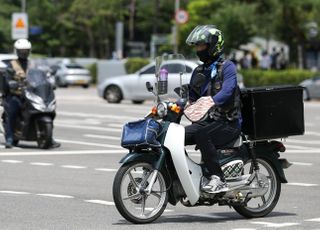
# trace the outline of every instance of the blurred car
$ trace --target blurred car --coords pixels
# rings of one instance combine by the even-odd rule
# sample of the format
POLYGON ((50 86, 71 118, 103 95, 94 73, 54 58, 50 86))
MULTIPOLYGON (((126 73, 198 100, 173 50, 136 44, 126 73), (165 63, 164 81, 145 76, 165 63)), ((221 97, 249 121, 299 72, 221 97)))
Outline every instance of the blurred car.
POLYGON ((304 87, 303 95, 303 99, 305 100, 318 99, 320 98, 320 76, 317 76, 311 79, 307 79, 303 81, 299 84, 300 86, 304 87))
MULTIPOLYGON (((131 100, 135 104, 141 104, 146 100, 150 100, 154 99, 154 95, 146 90, 146 82, 149 82, 153 85, 156 79, 155 76, 155 64, 154 62, 147 65, 136 72, 132 74, 130 74, 108 78, 101 82, 98 86, 98 95, 106 100, 110 103, 120 103, 123 99, 131 100)), ((181 69, 181 65, 185 64, 186 68, 186 78, 183 79, 183 83, 189 83, 193 71, 199 64, 195 62, 191 61, 187 61, 183 62, 182 61, 174 60, 163 66, 163 67, 167 69, 169 73, 175 73, 172 78, 169 75, 168 86, 168 92, 173 92, 174 88, 180 85, 180 80, 179 73, 181 69)), ((243 78, 240 74, 238 78, 238 83, 241 88, 245 87, 243 83, 243 78)), ((176 95, 168 95, 171 97, 176 97, 176 95)))
MULTIPOLYGON (((146 82, 150 82, 153 86, 156 80, 155 75, 155 62, 152 62, 134 73, 121 76, 114 77, 108 78, 100 83, 98 86, 98 92, 99 96, 105 99, 110 103, 120 103, 124 99, 131 100, 135 104, 141 104, 146 100, 150 100, 154 99, 154 95, 146 90, 146 82)), ((162 67, 166 68, 170 74, 168 78, 168 92, 173 92, 173 88, 180 86, 180 80, 179 73, 184 63, 186 66, 186 78, 183 82, 189 82, 190 80, 192 71, 198 66, 195 62, 190 61, 186 61, 172 60, 162 67)), ((169 96, 175 96, 174 94, 169 96)))
POLYGON ((56 84, 60 87, 66 87, 70 85, 80 85, 85 88, 88 88, 92 80, 92 77, 89 71, 80 65, 76 63, 65 63, 61 62, 56 65, 51 66, 51 70, 54 75, 56 80, 56 84))

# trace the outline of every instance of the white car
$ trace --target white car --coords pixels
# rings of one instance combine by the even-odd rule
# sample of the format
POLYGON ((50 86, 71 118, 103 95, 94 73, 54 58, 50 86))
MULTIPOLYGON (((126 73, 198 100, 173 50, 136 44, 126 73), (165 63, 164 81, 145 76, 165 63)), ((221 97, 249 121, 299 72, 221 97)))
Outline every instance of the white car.
MULTIPOLYGON (((99 96, 105 99, 110 103, 119 103, 125 99, 130 100, 136 104, 141 104, 146 100, 150 100, 154 99, 154 95, 146 90, 146 82, 150 82, 153 86, 156 80, 155 73, 155 63, 153 62, 138 70, 136 73, 109 78, 108 78, 101 83, 98 87, 98 92, 99 96)), ((183 64, 186 66, 186 73, 182 83, 186 84, 190 82, 191 75, 194 69, 199 65, 194 62, 190 61, 185 61, 173 60, 164 65, 163 68, 167 69, 169 73, 168 80, 168 92, 174 92, 172 90, 180 85, 180 76, 179 74, 183 64)), ((177 95, 168 95, 174 97, 177 95)))

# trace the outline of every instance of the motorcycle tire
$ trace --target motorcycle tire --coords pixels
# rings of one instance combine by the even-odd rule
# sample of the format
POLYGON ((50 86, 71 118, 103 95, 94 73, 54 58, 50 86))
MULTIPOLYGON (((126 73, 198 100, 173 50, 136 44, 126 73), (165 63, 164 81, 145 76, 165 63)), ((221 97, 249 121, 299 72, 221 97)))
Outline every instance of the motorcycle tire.
POLYGON ((149 178, 154 169, 151 164, 144 162, 131 162, 122 166, 121 166, 116 174, 113 185, 113 198, 117 209, 122 216, 127 220, 135 224, 143 224, 152 222, 161 216, 165 209, 167 205, 168 201, 168 195, 166 189, 166 183, 162 173, 159 171, 154 185, 159 184, 158 191, 154 191, 149 195, 143 194, 135 189, 142 184, 144 174, 140 177, 133 177, 137 175, 133 174, 137 172, 137 168, 143 168, 143 172, 146 169, 150 171, 149 178), (146 208, 147 199, 152 200, 155 196, 159 201, 159 202, 154 209, 150 208, 146 208), (139 209, 141 204, 141 207, 140 215, 135 213, 135 209, 139 209), (145 207, 147 212, 151 209, 150 215, 146 215, 144 211, 145 207), (133 204, 139 206, 139 207, 131 208, 134 210, 129 210, 133 204), (129 177, 128 183, 129 184, 125 185, 126 177, 129 177), (127 207, 125 202, 130 203, 127 207), (132 169, 134 173, 130 173, 132 169))
MULTIPOLYGON (((246 205, 236 206, 233 207, 239 214, 247 218, 256 218, 265 216, 269 214, 275 207, 279 199, 281 191, 281 186, 280 179, 277 173, 272 164, 268 161, 264 159, 259 158, 257 159, 260 169, 260 171, 263 166, 270 174, 269 176, 271 189, 270 190, 270 198, 269 196, 266 200, 264 195, 262 199, 262 197, 252 198, 248 201, 246 205), (256 199, 261 199, 261 200, 263 204, 262 205, 255 208, 251 207, 249 207, 250 202, 255 200, 256 199)), ((247 161, 245 165, 247 164, 251 164, 251 161, 247 161)))
POLYGON ((41 133, 40 134, 37 138, 37 143, 39 148, 44 149, 48 149, 51 145, 52 141, 53 125, 52 123, 42 123, 37 125, 37 133, 41 133))

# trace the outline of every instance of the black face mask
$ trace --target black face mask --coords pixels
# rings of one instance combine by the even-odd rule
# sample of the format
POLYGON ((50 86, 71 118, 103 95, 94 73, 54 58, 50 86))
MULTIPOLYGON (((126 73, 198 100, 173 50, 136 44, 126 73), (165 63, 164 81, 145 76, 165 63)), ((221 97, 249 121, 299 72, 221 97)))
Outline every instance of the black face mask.
POLYGON ((20 49, 22 50, 17 50, 17 55, 19 59, 27 60, 26 59, 28 58, 30 51, 31 50, 25 49, 20 49))
POLYGON ((210 61, 211 61, 211 57, 209 53, 208 49, 205 49, 201 51, 197 51, 196 53, 198 57, 200 60, 201 61, 206 64, 207 63, 210 61))

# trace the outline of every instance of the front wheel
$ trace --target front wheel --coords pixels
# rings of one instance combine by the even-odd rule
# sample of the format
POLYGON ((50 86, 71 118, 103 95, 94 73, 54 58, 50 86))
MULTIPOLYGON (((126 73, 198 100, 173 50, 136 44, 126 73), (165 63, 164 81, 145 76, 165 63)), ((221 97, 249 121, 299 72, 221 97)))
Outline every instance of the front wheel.
POLYGON ((159 218, 165 209, 168 202, 168 196, 166 190, 166 184, 163 176, 161 172, 158 172, 156 179, 151 189, 151 193, 149 194, 145 192, 145 188, 147 188, 151 180, 152 176, 155 172, 151 164, 143 162, 131 162, 120 167, 115 177, 113 185, 113 197, 116 207, 122 216, 127 220, 133 223, 140 224, 149 223, 159 218))
POLYGON ((38 147, 42 149, 48 149, 50 146, 52 142, 52 137, 53 127, 52 123, 50 123, 40 122, 39 124, 38 122, 36 129, 37 127, 37 139, 38 147))
MULTIPOLYGON (((279 199, 281 190, 281 185, 279 177, 276 172, 273 166, 267 161, 258 157, 257 161, 260 169, 258 173, 264 174, 268 180, 269 184, 268 188, 266 192, 263 196, 258 197, 249 199, 246 206, 234 206, 234 209, 241 215, 248 218, 254 218, 266 216, 268 214, 273 210, 277 203, 279 199)), ((250 159, 244 166, 243 170, 243 174, 253 174, 253 169, 250 159)), ((255 178, 252 183, 258 183, 255 178)))

